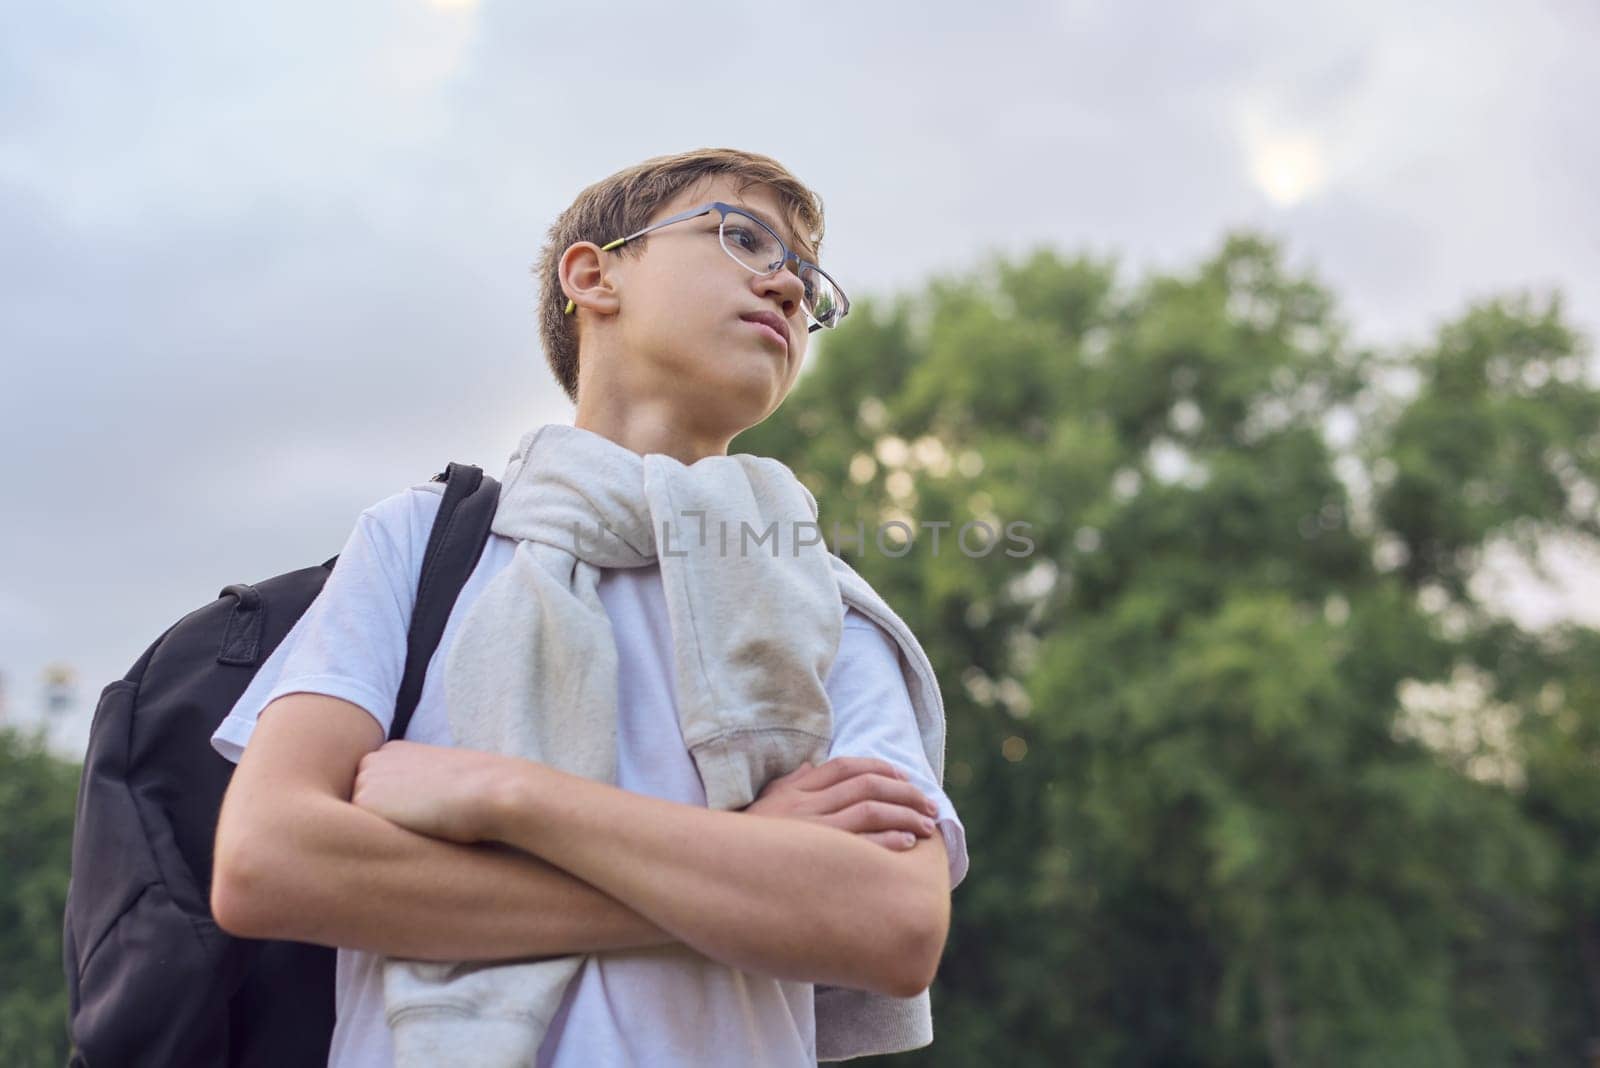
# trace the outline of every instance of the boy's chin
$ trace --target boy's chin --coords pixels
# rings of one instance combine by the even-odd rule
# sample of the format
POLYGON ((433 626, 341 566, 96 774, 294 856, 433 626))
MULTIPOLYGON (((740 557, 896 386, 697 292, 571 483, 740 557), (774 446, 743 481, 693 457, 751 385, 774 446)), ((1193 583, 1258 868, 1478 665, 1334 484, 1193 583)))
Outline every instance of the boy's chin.
POLYGON ((703 423, 710 421, 732 433, 751 428, 766 419, 779 405, 783 399, 779 383, 746 377, 736 380, 723 377, 715 380, 705 380, 688 400, 697 420, 703 423))
POLYGON ((730 354, 731 359, 724 363, 703 367, 697 378, 700 384, 698 395, 703 398, 716 397, 725 398, 732 407, 743 409, 752 406, 763 410, 781 394, 785 387, 784 367, 769 355, 740 352, 730 354))

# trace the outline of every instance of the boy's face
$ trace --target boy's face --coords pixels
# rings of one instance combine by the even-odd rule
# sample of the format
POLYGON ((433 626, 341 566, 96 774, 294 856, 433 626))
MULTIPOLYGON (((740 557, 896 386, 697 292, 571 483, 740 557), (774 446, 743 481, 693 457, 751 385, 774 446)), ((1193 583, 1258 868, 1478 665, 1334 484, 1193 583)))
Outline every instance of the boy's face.
MULTIPOLYGON (((634 258, 600 252, 600 266, 614 286, 616 314, 598 318, 593 356, 586 350, 579 363, 594 358, 609 365, 592 368, 612 397, 641 405, 707 435, 732 435, 759 423, 776 410, 795 382, 808 347, 808 320, 801 306, 803 283, 786 268, 766 277, 759 277, 730 257, 719 240, 720 212, 714 211, 648 233, 642 257, 634 258), (783 321, 785 340, 749 320, 760 313, 771 313, 783 321)), ((650 223, 715 200, 746 209, 767 222, 793 251, 799 252, 775 191, 756 185, 739 192, 740 177, 715 174, 686 189, 651 215, 650 223)))

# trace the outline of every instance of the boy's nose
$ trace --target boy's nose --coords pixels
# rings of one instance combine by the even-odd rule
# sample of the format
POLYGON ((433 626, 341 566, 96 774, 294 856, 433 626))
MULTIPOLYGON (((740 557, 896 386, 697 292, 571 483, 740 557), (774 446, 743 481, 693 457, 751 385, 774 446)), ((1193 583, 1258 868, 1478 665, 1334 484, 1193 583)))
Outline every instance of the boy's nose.
POLYGON ((769 275, 756 277, 758 291, 765 297, 777 296, 782 302, 783 308, 782 313, 785 319, 792 318, 800 307, 804 291, 804 286, 798 275, 786 266, 769 275))

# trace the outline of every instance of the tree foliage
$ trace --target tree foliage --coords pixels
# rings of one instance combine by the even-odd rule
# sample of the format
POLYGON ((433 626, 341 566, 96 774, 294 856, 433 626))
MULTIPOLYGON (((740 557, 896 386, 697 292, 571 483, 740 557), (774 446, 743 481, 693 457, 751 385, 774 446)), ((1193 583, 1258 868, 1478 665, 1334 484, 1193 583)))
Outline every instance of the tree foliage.
POLYGON ((733 445, 787 461, 819 498, 824 534, 912 624, 941 672, 948 712, 948 787, 969 832, 972 862, 935 992, 937 1042, 904 1064, 1490 1065, 1571 1062, 1600 1026, 1600 867, 1591 850, 1600 826, 1600 635, 1574 627, 1529 634, 1496 612, 1472 579, 1496 545, 1533 557, 1551 538, 1599 535, 1600 394, 1585 376, 1583 340, 1563 323, 1559 300, 1518 295, 1480 302, 1414 350, 1381 353, 1354 344, 1326 286, 1289 268, 1274 241, 1239 232, 1193 269, 1122 284, 1114 262, 1041 249, 892 300, 863 300, 820 351, 781 411, 733 445), (966 555, 951 544, 956 527, 983 519, 1031 523, 1032 554, 966 555), (870 532, 892 517, 909 523, 916 539, 881 552, 870 532), (861 550, 831 536, 860 520, 869 532, 861 550), (930 523, 951 522, 936 553, 930 523))
POLYGON ((47 753, 41 738, 0 727, 0 853, 0 1064, 22 1068, 54 1068, 67 1061, 67 1004, 62 959, 62 925, 70 861, 70 843, 79 768, 47 753))

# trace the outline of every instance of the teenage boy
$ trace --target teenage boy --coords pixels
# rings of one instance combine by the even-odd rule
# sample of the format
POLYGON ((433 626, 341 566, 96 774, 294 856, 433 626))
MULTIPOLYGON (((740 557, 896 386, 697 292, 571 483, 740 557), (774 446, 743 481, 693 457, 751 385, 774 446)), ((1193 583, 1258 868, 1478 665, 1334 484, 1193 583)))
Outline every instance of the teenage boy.
MULTIPOLYGON (((839 1013, 823 1038, 821 990, 925 1002, 949 926, 949 893, 967 871, 964 830, 940 784, 943 728, 935 684, 904 666, 922 655, 903 633, 848 604, 825 682, 832 731, 825 758, 774 779, 741 811, 713 810, 685 743, 674 698, 674 649, 659 564, 602 570, 597 587, 615 644, 616 785, 564 772, 546 763, 455 746, 441 678, 462 619, 518 553, 517 540, 493 533, 444 633, 405 741, 384 743, 404 662, 406 627, 440 487, 425 483, 364 510, 324 588, 214 735, 216 748, 239 763, 219 818, 212 903, 218 922, 230 933, 338 946, 337 1021, 329 1064, 388 1068, 396 1055, 385 1011, 384 958, 481 963, 587 953, 538 1049, 538 1065, 794 1065, 926 1044, 932 1032, 839 1013)), ((542 340, 555 377, 578 408, 572 429, 636 457, 667 456, 683 465, 726 454, 732 437, 772 415, 796 382, 812 329, 835 326, 848 304, 816 262, 823 227, 820 200, 771 158, 732 150, 705 150, 649 160, 587 188, 553 226, 541 259, 542 340), (771 241, 779 256, 751 255, 771 241)))

